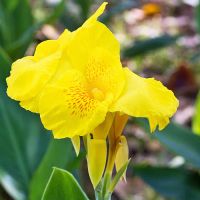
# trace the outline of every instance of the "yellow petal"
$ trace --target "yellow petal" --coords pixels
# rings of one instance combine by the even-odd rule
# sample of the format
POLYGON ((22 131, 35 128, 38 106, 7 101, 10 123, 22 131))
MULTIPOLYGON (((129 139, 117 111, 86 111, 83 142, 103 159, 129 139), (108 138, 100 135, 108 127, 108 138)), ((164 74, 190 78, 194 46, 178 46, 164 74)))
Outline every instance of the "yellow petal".
MULTIPOLYGON (((45 58, 38 62, 34 61, 34 57, 30 56, 20 59, 13 63, 11 73, 9 77, 7 79, 7 83, 8 87, 7 92, 8 96, 16 100, 21 101, 28 101, 32 99, 37 96, 39 92, 43 89, 45 85, 50 79, 56 71, 58 62, 60 57, 60 53, 57 53, 45 58)), ((32 102, 33 104, 36 102, 32 102)), ((34 106, 32 107, 36 107, 38 106, 34 106)))
POLYGON ((55 53, 55 52, 58 48, 59 44, 58 44, 57 40, 47 40, 45 41, 44 41, 37 45, 34 56, 34 60, 37 60, 38 61, 50 55, 51 54, 55 53))
POLYGON ((70 42, 71 36, 72 35, 71 32, 66 29, 65 29, 63 33, 61 34, 57 40, 48 40, 44 41, 37 45, 34 56, 34 59, 38 61, 50 55, 56 53, 54 52, 59 51, 65 48, 66 47, 68 42, 70 42))
POLYGON ((77 157, 80 151, 80 137, 79 136, 75 136, 71 138, 72 143, 74 147, 77 157))
POLYGON ((35 113, 39 113, 39 106, 38 108, 39 104, 38 106, 39 100, 39 94, 34 97, 30 99, 21 101, 20 104, 21 107, 25 109, 35 113))
POLYGON ((98 127, 94 129, 93 133, 93 137, 96 139, 106 139, 107 136, 110 129, 111 128, 114 116, 114 114, 112 113, 108 113, 103 123, 101 123, 98 127))
MULTIPOLYGON (((102 49, 108 52, 114 57, 120 62, 120 48, 119 43, 113 34, 106 26, 99 22, 95 22, 95 23, 88 27, 82 27, 73 33, 73 36, 71 40, 69 45, 66 50, 69 52, 69 58, 68 58, 70 62, 74 68, 83 69, 88 64, 88 60, 89 60, 91 56, 95 56, 96 49, 102 49), (77 59, 77 54, 78 56, 79 59, 77 59)), ((63 55, 63 59, 65 59, 65 55, 63 55)))
POLYGON ((97 48, 101 48, 107 50, 108 52, 112 52, 112 54, 119 58, 120 52, 120 48, 119 43, 115 37, 112 33, 105 25, 98 21, 97 22, 97 18, 104 12, 107 2, 104 2, 94 14, 83 24, 80 28, 73 32, 73 36, 71 40, 70 39, 70 44, 67 50, 69 53, 69 59, 74 67, 78 67, 81 68, 81 67, 86 65, 89 58, 92 52, 97 48), (79 58, 78 60, 77 58, 77 54, 79 58))
POLYGON ((33 112, 38 112, 38 101, 39 95, 42 90, 45 86, 50 80, 56 72, 58 68, 58 63, 60 62, 60 58, 62 54, 61 50, 63 49, 69 39, 70 42, 70 31, 65 30, 57 40, 48 40, 41 43, 37 47, 34 56, 28 56, 18 60, 13 63, 11 73, 7 80, 8 88, 7 92, 10 97, 16 100, 21 101, 20 104, 22 107, 33 112))
POLYGON ((107 111, 111 101, 111 96, 105 97, 105 101, 99 101, 93 98, 93 97, 88 89, 87 83, 84 77, 80 72, 73 70, 68 70, 58 79, 53 82, 47 86, 41 95, 39 105, 40 116, 42 121, 44 125, 47 129, 52 130, 55 138, 62 138, 69 137, 71 138, 76 135, 80 135, 81 136, 90 133, 100 124, 104 121, 107 111))
POLYGON ((62 60, 67 60, 70 66, 74 69, 81 71, 87 79, 89 85, 91 85, 91 89, 94 95, 99 99, 103 99, 109 93, 113 94, 114 99, 118 97, 123 89, 125 80, 120 59, 120 52, 119 43, 110 30, 106 26, 101 23, 97 21, 97 17, 102 13, 105 7, 106 3, 104 3, 94 15, 89 19, 88 23, 87 22, 81 27, 77 30, 73 32, 69 44, 66 49, 67 59, 65 54, 63 54, 62 60), (89 23, 89 26, 85 26, 89 23), (78 59, 76 58, 78 54, 78 59))
POLYGON ((107 152, 106 140, 94 139, 89 139, 88 142, 88 156, 87 154, 88 169, 89 175, 94 188, 96 188, 102 177, 105 167, 106 162, 107 152))
POLYGON ((84 62, 76 65, 73 63, 76 62, 84 61, 85 57, 80 59, 81 60, 77 59, 77 52, 80 57, 82 55, 79 52, 80 49, 73 53, 70 49, 70 47, 69 46, 69 51, 71 52, 69 56, 72 56, 70 62, 74 69, 78 70, 84 75, 94 97, 95 97, 100 100, 104 99, 106 95, 112 94, 114 99, 114 100, 118 98, 122 91, 124 87, 125 82, 125 78, 120 60, 114 53, 114 55, 110 52, 103 48, 95 48, 91 53, 91 49, 89 49, 85 48, 85 53, 86 51, 90 52, 87 62, 83 65, 84 62))
POLYGON ((113 124, 114 128, 115 139, 116 138, 117 138, 121 135, 124 128, 128 120, 128 116, 129 115, 125 114, 119 112, 116 112, 113 124))
POLYGON ((102 3, 101 5, 93 15, 82 25, 85 26, 90 25, 90 24, 95 22, 95 20, 96 22, 98 18, 101 14, 102 16, 103 11, 104 13, 105 8, 108 3, 106 2, 102 3))
POLYGON ((169 122, 169 118, 175 113, 179 104, 178 100, 177 100, 172 91, 169 90, 158 81, 157 81, 152 78, 143 78, 137 75, 132 72, 126 67, 124 70, 126 77, 127 82, 123 92, 122 92, 121 96, 113 105, 110 110, 111 112, 118 111, 123 112, 131 116, 138 117, 144 117, 148 118, 151 126, 151 131, 155 131, 154 130, 158 124, 159 125, 159 129, 163 129, 169 122))
MULTIPOLYGON (((117 152, 115 160, 115 164, 117 172, 123 167, 126 162, 127 164, 129 154, 127 141, 125 137, 123 136, 121 136, 119 142, 117 146, 117 152)), ((125 179, 126 173, 126 171, 123 176, 124 178, 125 180, 126 178, 125 179)))

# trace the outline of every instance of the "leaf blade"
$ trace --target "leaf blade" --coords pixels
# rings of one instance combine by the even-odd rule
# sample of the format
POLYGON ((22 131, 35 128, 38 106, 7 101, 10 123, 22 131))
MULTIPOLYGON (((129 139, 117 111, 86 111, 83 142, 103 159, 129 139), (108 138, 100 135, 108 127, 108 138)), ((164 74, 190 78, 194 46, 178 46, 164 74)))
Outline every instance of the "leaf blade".
POLYGON ((64 170, 58 168, 54 168, 54 169, 48 183, 43 195, 42 200, 53 200, 58 199, 67 200, 71 199, 81 200, 89 200, 86 195, 82 190, 81 188, 73 176, 68 172, 64 170))
POLYGON ((125 48, 122 52, 122 56, 125 60, 125 58, 129 58, 137 56, 151 51, 166 47, 175 43, 178 38, 178 36, 164 35, 153 38, 144 40, 135 42, 132 46, 125 48))

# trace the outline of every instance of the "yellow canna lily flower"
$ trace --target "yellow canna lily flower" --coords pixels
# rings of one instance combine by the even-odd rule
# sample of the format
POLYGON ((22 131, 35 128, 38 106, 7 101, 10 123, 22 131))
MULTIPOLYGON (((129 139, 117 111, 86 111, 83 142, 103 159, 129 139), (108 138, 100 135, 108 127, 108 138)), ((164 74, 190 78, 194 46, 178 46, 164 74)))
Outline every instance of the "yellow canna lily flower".
POLYGON ((79 136, 84 136, 87 155, 89 173, 94 189, 100 181, 106 166, 106 172, 110 174, 115 164, 118 171, 128 159, 127 143, 125 137, 121 135, 129 116, 138 117, 144 117, 149 120, 151 131, 154 131, 158 125, 161 130, 169 123, 169 119, 175 113, 178 106, 178 101, 171 90, 169 90, 158 81, 151 78, 145 79, 133 73, 127 68, 123 68, 120 61, 120 48, 119 43, 112 33, 105 25, 98 21, 98 18, 103 12, 107 3, 103 3, 100 7, 80 28, 73 32, 66 31, 56 40, 51 40, 43 42, 37 47, 34 56, 29 56, 21 59, 13 63, 10 75, 7 79, 8 88, 7 92, 10 97, 20 102, 21 106, 30 111, 39 113, 43 124, 48 130, 52 130, 55 138, 71 138, 77 154, 79 153, 80 147, 80 140, 79 136), (107 137, 109 141, 109 147, 108 160, 106 165, 107 153, 107 148, 106 141, 107 137), (98 170, 96 167, 98 163, 98 170))
POLYGON ((37 46, 34 56, 28 56, 18 60, 12 64, 12 68, 10 73, 10 77, 7 78, 7 83, 8 87, 7 92, 8 96, 9 96, 15 100, 20 101, 20 105, 24 108, 33 112, 39 113, 38 101, 40 94, 46 85, 52 78, 56 72, 59 66, 60 60, 62 53, 62 49, 64 48, 63 44, 69 42, 70 32, 66 29, 57 40, 48 40, 41 43, 37 46))

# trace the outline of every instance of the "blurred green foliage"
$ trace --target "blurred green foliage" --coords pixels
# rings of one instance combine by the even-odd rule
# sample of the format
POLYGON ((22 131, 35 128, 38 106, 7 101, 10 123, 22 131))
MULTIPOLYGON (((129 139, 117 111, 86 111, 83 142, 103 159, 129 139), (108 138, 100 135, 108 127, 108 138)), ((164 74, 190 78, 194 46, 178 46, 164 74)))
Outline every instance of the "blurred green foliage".
POLYGON ((200 150, 200 136, 195 134, 189 129, 176 124, 172 123, 166 128, 162 131, 159 131, 154 134, 150 134, 148 131, 149 129, 147 121, 138 119, 133 121, 138 125, 142 126, 149 135, 152 140, 158 140, 168 149, 172 152, 183 157, 185 160, 187 162, 180 167, 159 166, 161 167, 154 166, 140 165, 133 166, 133 172, 154 188, 158 192, 166 197, 169 197, 173 199, 189 200, 191 196, 195 200, 200 199, 200 189, 199 191, 200 183, 200 178, 199 174, 200 164, 200 158, 199 154, 200 150))
POLYGON ((164 36, 155 37, 157 38, 148 39, 141 41, 135 41, 133 45, 124 49, 122 53, 122 58, 131 58, 136 56, 145 54, 145 53, 169 46, 176 42, 176 41, 178 38, 178 36, 162 35, 164 36))
POLYGON ((54 10, 43 19, 38 21, 34 19, 31 8, 29 0, 15 0, 9 1, 5 0, 1 0, 0 3, 0 61, 1 67, 0 82, 4 82, 9 73, 11 63, 17 59, 23 57, 28 48, 33 41, 35 32, 45 23, 51 23, 60 16, 63 10, 64 6, 64 1, 62 0, 54 9, 54 10))
POLYGON ((200 192, 199 188, 200 182, 200 177, 198 173, 194 171, 188 170, 182 167, 172 168, 166 166, 162 167, 154 167, 146 165, 137 165, 133 166, 133 173, 140 177, 147 183, 152 186, 155 190, 164 196, 171 199, 184 200, 190 200, 188 199, 196 200, 200 199, 200 192))

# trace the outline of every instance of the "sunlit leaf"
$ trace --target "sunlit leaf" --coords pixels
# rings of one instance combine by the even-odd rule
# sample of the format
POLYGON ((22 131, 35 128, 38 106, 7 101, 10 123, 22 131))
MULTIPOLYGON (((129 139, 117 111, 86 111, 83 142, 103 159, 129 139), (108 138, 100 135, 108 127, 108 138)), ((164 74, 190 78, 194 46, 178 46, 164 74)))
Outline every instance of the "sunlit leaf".
POLYGON ((66 171, 61 169, 55 168, 54 168, 53 172, 46 187, 42 200, 89 200, 86 195, 81 188, 78 183, 73 176, 73 175, 66 171))
POLYGON ((200 134, 200 93, 199 93, 196 100, 195 108, 195 112, 192 122, 192 128, 195 134, 196 132, 199 136, 200 134))
POLYGON ((122 177, 126 170, 130 161, 130 158, 121 168, 117 173, 111 183, 109 189, 110 192, 113 192, 114 191, 115 187, 119 181, 122 177))
POLYGON ((66 168, 67 164, 68 163, 72 160, 74 160, 74 154, 71 152, 73 151, 72 147, 69 142, 69 140, 52 140, 49 146, 41 163, 35 173, 31 181, 31 184, 29 190, 29 200, 41 199, 44 190, 52 171, 53 167, 57 167, 66 168))

